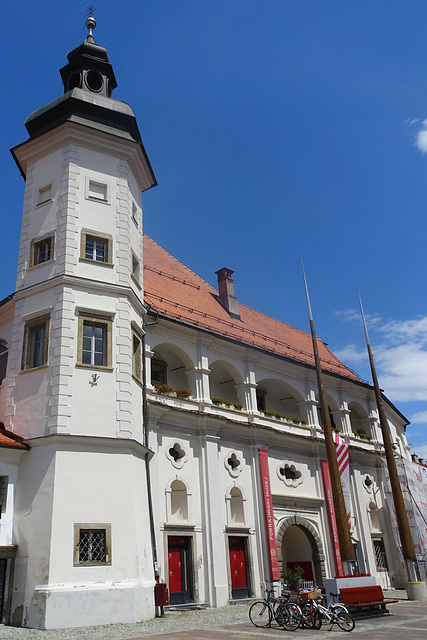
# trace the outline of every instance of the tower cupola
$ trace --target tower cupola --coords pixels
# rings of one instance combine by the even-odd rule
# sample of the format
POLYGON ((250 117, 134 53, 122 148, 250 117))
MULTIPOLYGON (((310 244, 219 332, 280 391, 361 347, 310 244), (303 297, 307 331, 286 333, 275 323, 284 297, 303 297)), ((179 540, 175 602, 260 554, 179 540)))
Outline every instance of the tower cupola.
POLYGON ((96 25, 96 21, 91 15, 86 21, 86 26, 89 31, 88 35, 85 41, 67 54, 68 64, 60 70, 61 77, 64 85, 64 93, 77 88, 108 97, 112 97, 112 91, 117 85, 113 70, 106 49, 96 44, 93 35, 93 30, 96 25))

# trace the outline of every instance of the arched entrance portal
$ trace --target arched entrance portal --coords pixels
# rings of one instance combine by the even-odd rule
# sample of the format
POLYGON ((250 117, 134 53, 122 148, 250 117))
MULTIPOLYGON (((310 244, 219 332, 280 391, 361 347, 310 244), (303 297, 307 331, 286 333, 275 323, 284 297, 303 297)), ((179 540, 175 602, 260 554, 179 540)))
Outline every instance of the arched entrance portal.
POLYGON ((305 572, 303 579, 308 580, 313 580, 316 586, 322 587, 325 574, 325 562, 322 542, 318 533, 311 522, 299 516, 292 516, 282 521, 278 529, 277 538, 277 544, 279 552, 279 564, 281 569, 281 573, 288 568, 292 568, 298 565, 304 568, 305 572))

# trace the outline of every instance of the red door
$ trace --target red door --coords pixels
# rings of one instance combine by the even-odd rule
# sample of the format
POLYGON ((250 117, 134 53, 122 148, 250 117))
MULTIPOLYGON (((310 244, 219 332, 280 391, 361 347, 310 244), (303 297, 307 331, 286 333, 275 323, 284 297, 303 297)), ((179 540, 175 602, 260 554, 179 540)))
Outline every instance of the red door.
POLYGON ((170 604, 181 604, 191 602, 191 574, 190 551, 191 539, 186 536, 168 536, 168 560, 169 584, 170 604))
POLYGON ((231 577, 232 595, 233 599, 248 598, 248 592, 246 562, 245 538, 239 537, 229 537, 229 545, 230 567, 231 577))

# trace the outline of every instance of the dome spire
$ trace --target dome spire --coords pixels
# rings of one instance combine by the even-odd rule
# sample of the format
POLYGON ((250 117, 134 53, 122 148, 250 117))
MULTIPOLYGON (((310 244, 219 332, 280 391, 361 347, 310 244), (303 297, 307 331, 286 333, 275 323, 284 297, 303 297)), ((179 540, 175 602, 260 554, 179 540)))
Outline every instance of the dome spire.
POLYGON ((88 42, 95 43, 95 41, 93 35, 93 30, 96 26, 96 22, 94 16, 93 18, 93 13, 95 10, 95 6, 94 8, 91 4, 89 7, 88 5, 88 16, 85 22, 85 25, 89 32, 87 37, 86 40, 88 42))

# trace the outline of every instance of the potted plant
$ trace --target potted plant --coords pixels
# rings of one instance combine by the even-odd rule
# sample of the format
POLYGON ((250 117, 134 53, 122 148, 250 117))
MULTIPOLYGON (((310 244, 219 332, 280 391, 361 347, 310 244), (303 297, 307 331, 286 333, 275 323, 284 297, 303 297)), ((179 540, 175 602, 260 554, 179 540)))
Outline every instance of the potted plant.
POLYGON ((283 580, 288 589, 293 590, 297 590, 301 579, 304 573, 304 569, 301 566, 297 565, 293 568, 289 568, 284 571, 282 575, 283 580))

